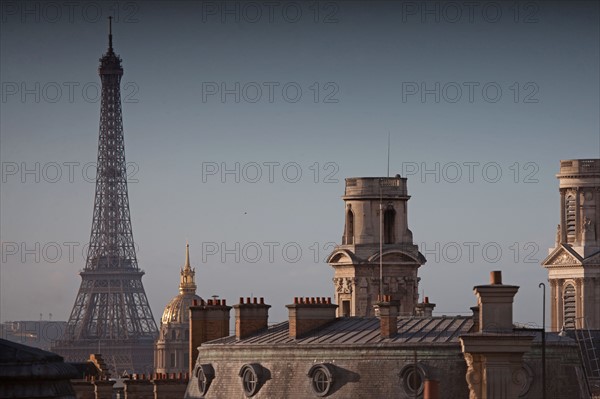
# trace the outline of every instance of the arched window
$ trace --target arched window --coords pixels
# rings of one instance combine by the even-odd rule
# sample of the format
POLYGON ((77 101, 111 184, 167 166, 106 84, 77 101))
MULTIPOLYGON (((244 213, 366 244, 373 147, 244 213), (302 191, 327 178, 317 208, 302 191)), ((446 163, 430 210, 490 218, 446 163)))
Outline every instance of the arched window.
POLYGON ((214 369, 211 364, 201 364, 196 370, 196 374, 199 392, 204 396, 207 393, 211 383, 214 378, 215 374, 214 369))
POLYGON ((254 364, 245 364, 240 370, 239 375, 241 378, 242 386, 244 393, 246 397, 251 397, 255 395, 260 389, 262 382, 261 378, 262 378, 263 371, 262 367, 258 364, 252 363, 254 364))
POLYGON ((346 214, 346 223, 345 240, 345 244, 353 244, 354 239, 354 216, 352 210, 349 208, 346 214))
POLYGON ((419 364, 415 365, 413 362, 413 364, 409 364, 403 367, 400 373, 401 383, 402 381, 402 386, 406 394, 410 395, 412 397, 420 397, 422 394, 424 389, 425 371, 423 367, 419 364))
POLYGON ((176 332, 177 331, 173 330, 171 332, 171 340, 176 340, 176 332))
POLYGON ((575 329, 576 307, 576 293, 575 288, 572 284, 568 284, 564 286, 563 297, 563 324, 565 329, 575 329))
POLYGON ((320 364, 316 364, 311 367, 307 375, 311 380, 311 387, 316 396, 322 397, 326 396, 331 392, 334 381, 335 368, 332 364, 326 363, 322 363, 320 364))
POLYGON ((170 356, 170 367, 176 367, 176 357, 175 353, 171 353, 170 356))
POLYGON ((567 238, 567 242, 572 242, 575 240, 576 232, 576 206, 575 195, 571 193, 567 195, 565 204, 566 210, 566 216, 567 238))
POLYGON ((384 244, 393 244, 395 241, 395 219, 396 213, 393 208, 387 208, 384 213, 384 244))

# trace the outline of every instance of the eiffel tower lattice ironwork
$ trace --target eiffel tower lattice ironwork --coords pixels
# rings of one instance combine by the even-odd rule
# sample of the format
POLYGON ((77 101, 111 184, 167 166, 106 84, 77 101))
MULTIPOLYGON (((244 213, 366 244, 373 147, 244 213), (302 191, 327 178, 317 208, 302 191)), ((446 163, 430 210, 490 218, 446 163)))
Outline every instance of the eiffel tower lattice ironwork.
POLYGON ((97 171, 93 216, 90 240, 85 268, 81 273, 82 281, 63 337, 52 349, 70 361, 84 361, 92 353, 101 353, 113 372, 151 372, 153 364, 153 345, 159 331, 149 305, 142 282, 143 271, 138 268, 130 218, 120 92, 120 83, 123 72, 120 57, 114 53, 112 45, 112 25, 109 17, 109 48, 100 60, 99 73, 102 85, 97 171))

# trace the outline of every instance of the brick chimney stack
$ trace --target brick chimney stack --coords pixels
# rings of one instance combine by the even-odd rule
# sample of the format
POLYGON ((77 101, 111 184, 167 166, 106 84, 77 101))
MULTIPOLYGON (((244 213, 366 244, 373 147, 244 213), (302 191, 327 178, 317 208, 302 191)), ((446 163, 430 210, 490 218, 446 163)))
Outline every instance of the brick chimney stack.
POLYGON ((331 303, 331 298, 319 297, 304 298, 294 297, 294 303, 286 306, 289 311, 289 334, 291 338, 295 339, 300 337, 310 331, 318 328, 336 319, 336 310, 338 306, 331 303))
POLYGON ((212 299, 207 301, 201 300, 199 304, 195 299, 194 305, 190 307, 190 342, 189 373, 192 373, 198 354, 198 348, 202 343, 224 337, 229 336, 229 324, 231 307, 226 305, 226 300, 212 299))
POLYGON ((380 321, 380 333, 383 338, 390 338, 394 337, 397 333, 397 319, 399 314, 400 302, 396 300, 392 300, 390 295, 386 295, 383 297, 383 301, 378 302, 375 306, 376 309, 378 309, 380 321))
POLYGON ((429 297, 425 297, 423 302, 416 305, 415 310, 416 316, 419 317, 432 317, 433 315, 433 309, 435 308, 436 304, 432 303, 429 303, 429 297))
POLYGON ((240 297, 239 303, 234 305, 236 316, 236 338, 241 339, 245 338, 257 332, 268 328, 268 311, 271 306, 264 303, 264 298, 253 298, 253 300, 248 297, 245 302, 243 297, 240 297))

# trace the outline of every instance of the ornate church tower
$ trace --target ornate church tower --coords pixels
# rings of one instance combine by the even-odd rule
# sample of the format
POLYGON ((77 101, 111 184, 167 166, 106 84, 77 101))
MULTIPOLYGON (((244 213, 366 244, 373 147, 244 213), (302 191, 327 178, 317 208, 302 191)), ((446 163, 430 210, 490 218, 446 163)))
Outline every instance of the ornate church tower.
POLYGON ((407 193, 406 179, 398 176, 391 178, 367 177, 359 178, 347 178, 344 199, 345 205, 345 226, 342 241, 329 256, 327 262, 335 269, 334 280, 335 295, 338 306, 338 316, 374 316, 373 306, 377 303, 379 295, 390 295, 392 300, 400 300, 400 315, 413 315, 418 298, 418 268, 427 261, 412 240, 412 232, 408 229, 407 218, 407 203, 410 197, 407 193), (379 284, 383 278, 383 287, 379 284))
POLYGON ((551 293, 551 331, 586 328, 600 330, 600 181, 600 159, 586 159, 584 160, 564 160, 560 162, 560 173, 556 176, 559 180, 560 204, 560 223, 557 229, 555 246, 542 264, 548 270, 551 293))
POLYGON ((161 320, 159 337, 155 346, 155 372, 160 373, 185 373, 189 371, 189 339, 190 335, 189 326, 189 308, 194 305, 194 301, 201 303, 203 299, 196 295, 195 270, 191 268, 189 254, 189 245, 186 245, 186 254, 184 267, 180 269, 180 274, 179 295, 175 296, 165 308, 161 320))
POLYGON ((62 339, 53 346, 53 350, 65 357, 67 361, 84 362, 91 353, 101 353, 113 373, 146 373, 152 370, 153 346, 158 332, 142 282, 143 272, 138 266, 132 231, 129 205, 120 91, 120 83, 123 72, 120 57, 113 51, 110 24, 108 49, 101 59, 98 71, 102 82, 96 185, 91 233, 85 268, 80 273, 82 281, 62 339))

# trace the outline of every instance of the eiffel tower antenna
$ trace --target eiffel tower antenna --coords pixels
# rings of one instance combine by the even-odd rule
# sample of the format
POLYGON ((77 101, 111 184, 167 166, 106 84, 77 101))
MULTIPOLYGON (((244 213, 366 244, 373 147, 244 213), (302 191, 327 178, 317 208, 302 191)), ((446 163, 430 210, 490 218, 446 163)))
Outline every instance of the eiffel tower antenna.
POLYGON ((108 50, 109 52, 113 52, 112 37, 112 16, 110 16, 108 17, 109 23, 109 46, 108 50))
POLYGON ((98 71, 102 84, 96 184, 90 239, 85 267, 80 273, 82 281, 62 339, 52 348, 68 361, 83 362, 102 345, 104 359, 114 367, 113 374, 118 375, 125 369, 131 372, 151 373, 153 362, 153 345, 158 332, 142 282, 143 271, 139 269, 132 231, 128 193, 120 91, 120 83, 123 72, 121 58, 112 51, 112 17, 109 17, 109 48, 101 59, 98 71))

